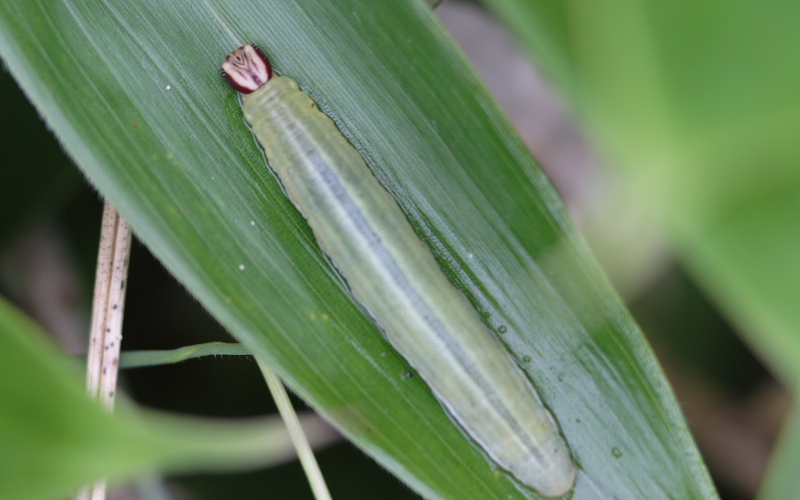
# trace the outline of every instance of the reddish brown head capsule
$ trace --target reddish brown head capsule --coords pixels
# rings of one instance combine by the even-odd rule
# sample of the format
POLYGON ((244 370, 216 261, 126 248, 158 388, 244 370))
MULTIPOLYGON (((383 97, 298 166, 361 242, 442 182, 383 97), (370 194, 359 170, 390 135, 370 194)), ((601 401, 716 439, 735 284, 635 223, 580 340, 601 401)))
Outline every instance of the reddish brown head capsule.
POLYGON ((244 94, 252 93, 263 85, 271 78, 272 74, 271 66, 268 59, 258 47, 252 44, 248 44, 237 49, 230 54, 225 60, 222 65, 222 75, 235 90, 244 94))

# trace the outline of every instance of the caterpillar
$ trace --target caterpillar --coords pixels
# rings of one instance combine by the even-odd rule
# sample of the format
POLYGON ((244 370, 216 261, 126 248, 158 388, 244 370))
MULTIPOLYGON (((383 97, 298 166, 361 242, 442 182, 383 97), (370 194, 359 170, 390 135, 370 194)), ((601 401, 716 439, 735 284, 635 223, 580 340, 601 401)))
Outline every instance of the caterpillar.
POLYGON ((543 404, 533 385, 498 339, 489 330, 465 295, 450 282, 391 194, 380 184, 359 152, 351 145, 335 124, 291 78, 274 75, 267 57, 255 45, 246 45, 232 52, 222 64, 222 73, 231 86, 241 94, 244 115, 290 200, 306 219, 319 246, 347 284, 355 300, 366 310, 390 343, 419 374, 440 403, 464 431, 494 462, 523 484, 550 498, 567 494, 575 483, 576 473, 569 450, 551 413, 543 404))

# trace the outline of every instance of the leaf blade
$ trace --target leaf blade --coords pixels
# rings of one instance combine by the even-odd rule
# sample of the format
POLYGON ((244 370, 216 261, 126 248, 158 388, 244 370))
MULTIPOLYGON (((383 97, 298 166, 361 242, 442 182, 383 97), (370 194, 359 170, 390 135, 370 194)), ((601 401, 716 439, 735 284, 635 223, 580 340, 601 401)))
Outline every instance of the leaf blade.
MULTIPOLYGON (((582 470, 574 498, 640 493, 705 498, 714 496, 673 398, 638 331, 610 289, 572 227, 555 192, 460 55, 422 3, 397 1, 380 7, 355 1, 334 6, 326 2, 275 3, 269 13, 210 2, 180 10, 180 1, 157 7, 142 2, 116 7, 71 4, 71 15, 83 23, 110 27, 96 36, 85 29, 66 50, 79 68, 69 77, 81 90, 89 73, 100 96, 98 114, 64 104, 81 94, 69 85, 56 87, 61 96, 45 104, 46 91, 35 82, 28 88, 87 173, 155 254, 230 331, 273 366, 295 391, 330 418, 356 443, 428 498, 536 498, 497 471, 453 424, 421 381, 403 376, 410 369, 351 300, 344 285, 320 253, 303 219, 285 198, 243 123, 236 99, 217 75, 220 59, 243 42, 257 42, 270 56, 279 72, 292 76, 338 124, 400 204, 452 280, 465 292, 493 330, 507 329, 503 338, 555 414, 582 470), (59 121, 47 115, 49 105, 71 112, 70 120, 59 121), (107 64, 93 74, 83 52, 107 64), (622 452, 620 469, 608 458, 616 445, 622 452)), ((15 74, 32 61, 17 62, 2 53, 15 74)))

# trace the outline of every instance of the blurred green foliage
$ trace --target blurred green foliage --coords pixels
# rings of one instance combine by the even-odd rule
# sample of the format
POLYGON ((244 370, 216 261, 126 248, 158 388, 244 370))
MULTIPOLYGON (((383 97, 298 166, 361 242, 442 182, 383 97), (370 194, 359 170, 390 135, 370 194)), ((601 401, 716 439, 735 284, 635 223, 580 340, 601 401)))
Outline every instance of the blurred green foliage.
MULTIPOLYGON (((579 385, 606 381, 606 405, 627 394, 649 394, 619 411, 628 416, 644 408, 658 417, 631 435, 643 442, 662 441, 669 452, 647 445, 626 449, 623 471, 608 482, 621 491, 639 481, 656 492, 661 483, 680 483, 681 498, 714 498, 677 414, 678 410, 635 330, 603 283, 550 189, 444 37, 415 3, 343 7, 277 7, 270 19, 215 4, 217 19, 178 1, 158 7, 143 3, 130 10, 67 3, 44 12, 22 1, 0 6, 0 52, 88 176, 120 208, 161 261, 230 331, 276 363, 295 390, 330 415, 338 405, 320 394, 351 384, 381 385, 386 402, 411 394, 416 410, 430 419, 420 428, 441 429, 478 471, 485 460, 452 426, 418 380, 401 386, 393 376, 408 369, 396 356, 375 373, 359 367, 333 382, 320 382, 336 362, 322 351, 335 350, 353 363, 379 364, 388 346, 373 338, 378 332, 351 303, 317 251, 304 223, 284 199, 243 126, 235 99, 216 77, 217 59, 237 41, 270 41, 277 68, 298 78, 358 146, 442 260, 443 266, 481 309, 526 325, 514 312, 514 294, 497 293, 487 274, 516 276, 508 262, 534 255, 538 271, 555 274, 542 288, 553 287, 580 321, 548 318, 544 346, 538 337, 509 336, 510 349, 521 359, 534 351, 534 359, 563 358, 528 368, 557 414, 590 479, 610 448, 587 449, 590 431, 579 432, 577 421, 597 410, 599 423, 618 415, 592 407, 597 395, 566 395, 557 389, 565 374, 579 385), (449 197, 436 197, 436 185, 415 165, 447 164, 449 197), (335 312, 340 323, 323 329, 304 320, 308 310, 335 312), (269 286, 231 271, 249 257, 248 267, 285 286, 269 286), (43 42, 66 81, 55 78, 31 54, 41 55, 43 42), (505 158, 489 175, 470 160, 488 155, 505 158), (313 363, 307 365, 292 335, 300 335, 299 348, 321 343, 313 363), (557 336, 553 331, 584 326, 592 338, 557 336), (242 237, 251 218, 269 226, 264 233, 242 237), (465 261, 472 252, 485 262, 497 258, 498 267, 465 261), (285 290, 296 295, 284 304, 274 298, 285 290), (347 354, 341 346, 357 346, 363 357, 347 354), (682 466, 681 481, 663 467, 682 466), (388 26, 390 19, 406 22, 399 31, 388 26), (430 110, 452 110, 452 121, 430 110), (405 66, 410 79, 393 81, 405 66), (275 256, 286 250, 293 258, 282 261, 275 256), (645 452, 665 455, 645 462, 645 452), (507 249, 486 250, 500 240, 507 249), (618 322, 593 323, 609 315, 618 322), (522 253, 502 253, 518 244, 522 253), (562 254, 547 253, 562 244, 562 254)), ((800 281, 800 168, 797 43, 800 6, 785 2, 671 2, 616 0, 601 5, 529 0, 487 0, 570 99, 608 163, 620 171, 631 203, 662 225, 684 265, 789 387, 797 380, 800 351, 798 288, 800 281)), ((98 204, 44 130, 31 124, 33 112, 10 107, 24 102, 5 79, 2 152, 7 166, 0 170, 0 248, 44 216, 56 217, 75 237, 77 261, 90 262, 96 244, 88 234, 98 204)), ((219 415, 259 414, 269 409, 254 363, 224 358, 131 372, 126 383, 140 402, 176 410, 219 415)), ((140 247, 135 254, 129 310, 147 310, 126 319, 126 349, 167 348, 229 338, 140 247)), ((376 442, 359 434, 369 427, 350 426, 345 430, 372 454, 430 497, 458 496, 458 480, 425 477, 426 466, 448 453, 426 442, 376 442)), ((235 477, 219 487, 199 476, 185 482, 200 497, 247 488, 260 489, 262 474, 235 477)), ((770 499, 792 489, 793 439, 786 440, 771 479, 770 499)), ((648 317, 666 331, 699 331, 686 328, 660 309, 648 317)), ((697 333, 677 342, 713 351, 717 341, 697 333)), ((358 455, 358 466, 382 478, 376 487, 394 490, 394 482, 358 455)), ((539 313, 560 307, 539 290, 519 295, 540 300, 539 313)), ((365 490, 340 490, 342 496, 384 496, 356 481, 365 490)), ((598 439, 623 439, 607 427, 598 439)))

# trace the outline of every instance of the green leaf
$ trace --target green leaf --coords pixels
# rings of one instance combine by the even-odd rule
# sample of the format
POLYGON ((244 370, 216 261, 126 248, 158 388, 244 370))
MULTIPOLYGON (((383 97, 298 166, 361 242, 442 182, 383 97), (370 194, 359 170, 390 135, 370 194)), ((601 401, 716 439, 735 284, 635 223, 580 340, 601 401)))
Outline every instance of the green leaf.
POLYGON ((75 365, 65 355, 60 355, 37 327, 4 300, 0 299, 0 450, 0 499, 8 500, 60 498, 82 486, 106 477, 118 479, 158 467, 173 471, 238 469, 281 462, 294 455, 292 444, 282 422, 277 418, 227 422, 178 417, 149 413, 133 415, 123 399, 122 414, 112 417, 89 399, 81 386, 75 365))
POLYGON ((713 490, 671 392, 639 332, 605 280, 568 219, 556 193, 425 4, 414 0, 273 1, 268 4, 182 1, 107 3, 92 1, 39 6, 24 0, 10 0, 0 5, 0 55, 86 175, 131 223, 137 236, 233 335, 277 370, 290 387, 341 429, 351 440, 427 498, 538 498, 502 472, 456 427, 419 377, 406 377, 411 368, 382 338, 379 330, 350 298, 345 286, 318 249, 306 223, 283 194, 243 121, 236 96, 219 77, 219 65, 228 52, 244 43, 255 42, 271 57, 276 71, 296 79, 364 155, 376 175, 393 194, 452 280, 466 293, 492 330, 498 331, 556 416, 580 470, 574 498, 714 498, 713 490))
POLYGON ((122 351, 119 363, 120 368, 125 369, 176 363, 195 358, 207 356, 252 355, 245 347, 239 344, 219 342, 211 342, 202 344, 193 345, 171 350, 122 351))
POLYGON ((798 467, 800 463, 800 422, 797 411, 793 410, 785 425, 776 450, 770 462, 770 467, 764 485, 759 492, 758 500, 782 500, 794 497, 800 486, 800 481, 797 474, 798 467))

